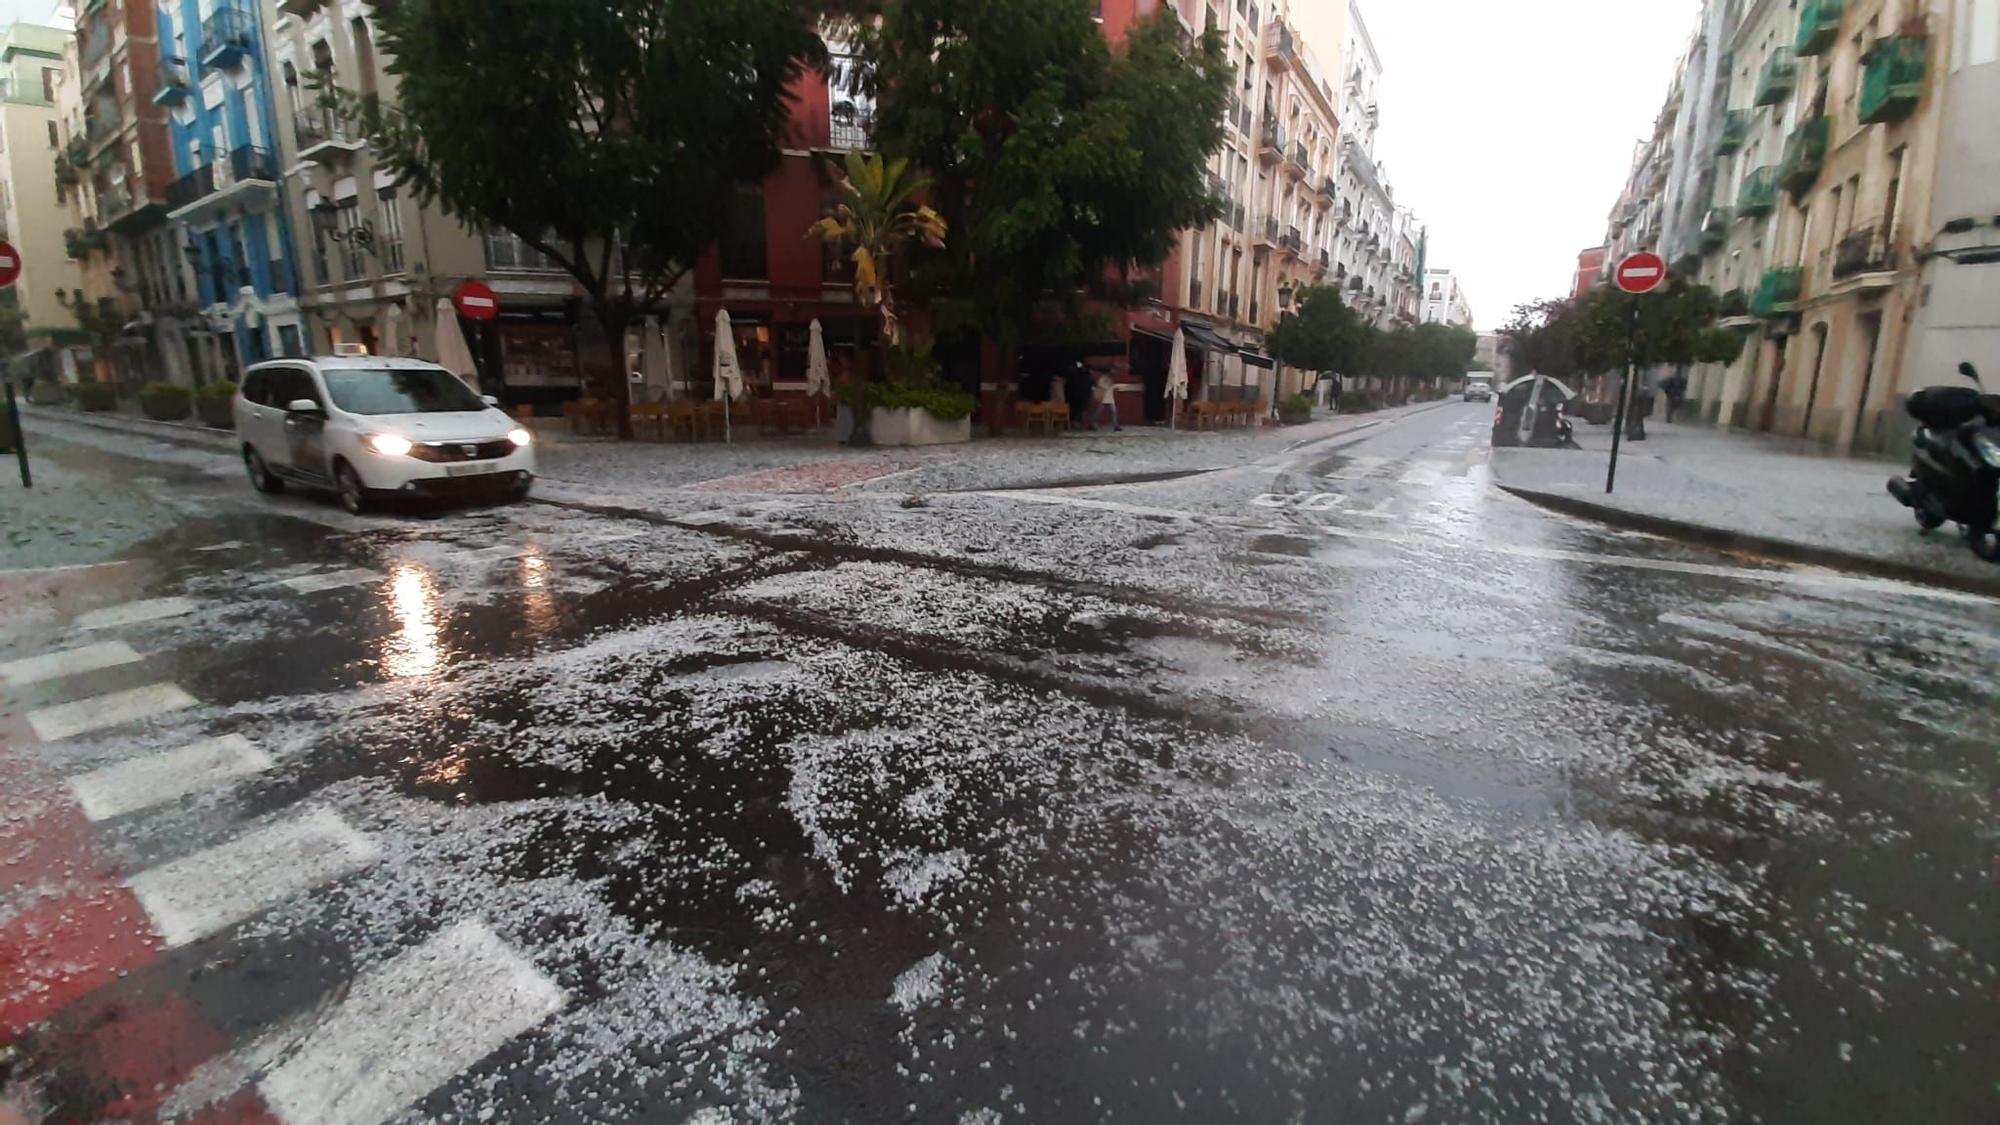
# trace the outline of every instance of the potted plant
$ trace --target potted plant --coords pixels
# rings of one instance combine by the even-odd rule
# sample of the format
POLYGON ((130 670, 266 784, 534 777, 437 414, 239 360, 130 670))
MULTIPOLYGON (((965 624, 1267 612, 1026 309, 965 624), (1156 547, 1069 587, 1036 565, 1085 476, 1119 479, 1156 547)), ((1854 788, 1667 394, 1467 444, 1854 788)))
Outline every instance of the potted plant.
POLYGON ((201 422, 207 426, 220 429, 234 429, 233 403, 238 389, 237 383, 227 380, 219 380, 205 385, 195 392, 194 403, 196 412, 201 422))
POLYGON ((149 418, 159 421, 180 421, 190 416, 192 396, 186 388, 163 381, 156 381, 145 385, 140 392, 140 405, 143 413, 149 418))
POLYGON ((929 339, 914 339, 893 346, 888 353, 889 377, 883 382, 849 384, 843 395, 843 424, 852 427, 854 418, 861 418, 872 441, 881 446, 913 446, 964 443, 971 439, 971 416, 977 406, 977 399, 939 377, 929 339))
POLYGON ((60 405, 68 399, 68 389, 56 380, 44 378, 36 381, 30 386, 27 396, 29 402, 35 405, 46 406, 60 405))
MULTIPOLYGON (((891 281, 890 256, 914 239, 932 247, 943 247, 947 222, 930 208, 915 201, 931 182, 913 174, 909 161, 849 151, 838 187, 843 198, 831 215, 814 222, 805 235, 841 247, 851 247, 852 287, 858 305, 875 308, 881 318, 885 368, 895 364, 894 352, 902 340, 891 281)), ((871 439, 870 413, 857 409, 859 405, 875 405, 865 385, 852 390, 846 427, 853 445, 867 445, 871 439)), ((924 346, 924 363, 929 364, 929 345, 924 346)), ((928 378, 936 382, 934 370, 928 378)))
POLYGON ((117 396, 115 388, 108 384, 92 381, 77 383, 72 392, 72 398, 79 409, 88 412, 107 412, 115 409, 117 396))
POLYGON ((1292 425, 1301 424, 1311 420, 1313 408, 1312 398, 1304 394, 1295 394, 1281 402, 1278 409, 1279 419, 1283 424, 1292 425))

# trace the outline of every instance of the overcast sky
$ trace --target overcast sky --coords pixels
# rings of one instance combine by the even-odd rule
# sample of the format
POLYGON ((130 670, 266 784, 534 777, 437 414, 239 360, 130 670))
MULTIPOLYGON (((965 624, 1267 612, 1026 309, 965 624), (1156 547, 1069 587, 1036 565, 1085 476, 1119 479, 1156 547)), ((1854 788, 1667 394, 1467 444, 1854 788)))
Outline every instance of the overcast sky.
MULTIPOLYGON (((1700 0, 1362 0, 1363 14, 1384 64, 1378 156, 1387 167, 1399 201, 1415 207, 1431 232, 1430 264, 1459 272, 1481 330, 1495 330, 1518 302, 1567 293, 1577 251, 1600 241, 1638 140, 1651 127, 1698 14, 1700 0)), ((19 18, 43 20, 55 6, 52 0, 0 0, 0 24, 19 18)), ((1337 57, 1337 45, 1312 44, 1321 58, 1337 57)), ((1298 3, 1338 3, 1344 0, 1294 0, 1298 3)))
POLYGON ((1598 244, 1630 166, 1634 144, 1650 131, 1700 11, 1697 0, 1361 0, 1362 13, 1384 65, 1377 155, 1386 166, 1399 203, 1414 206, 1431 234, 1429 265, 1460 273, 1480 330, 1498 329, 1515 303, 1568 293, 1578 250, 1598 244))

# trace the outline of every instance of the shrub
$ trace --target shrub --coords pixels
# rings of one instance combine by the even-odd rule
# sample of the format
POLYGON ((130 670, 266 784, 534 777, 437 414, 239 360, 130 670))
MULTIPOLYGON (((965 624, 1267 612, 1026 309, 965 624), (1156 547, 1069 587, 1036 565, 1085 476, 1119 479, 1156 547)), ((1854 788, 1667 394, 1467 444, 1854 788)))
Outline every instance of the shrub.
POLYGON ((112 385, 90 381, 77 384, 72 391, 72 398, 79 409, 89 412, 104 412, 113 410, 116 405, 116 390, 112 385))
POLYGON ((924 410, 940 421, 954 421, 970 416, 979 405, 975 397, 938 377, 931 340, 924 338, 913 338, 891 348, 886 356, 889 379, 884 382, 848 385, 842 399, 852 408, 862 404, 869 408, 890 409, 915 408, 924 410))
POLYGON ((1382 405, 1380 395, 1372 391, 1351 391, 1342 395, 1340 401, 1340 413, 1365 413, 1381 409, 1382 405))
POLYGON ((153 382, 145 385, 140 392, 140 406, 147 417, 161 421, 177 421, 187 418, 191 412, 192 396, 186 388, 166 382, 153 382))
POLYGON ((1306 422, 1311 419, 1313 408, 1313 400, 1305 394, 1296 394, 1280 402, 1278 413, 1281 422, 1285 424, 1297 424, 1306 422))
POLYGON ((237 384, 226 379, 206 384, 195 392, 195 406, 196 412, 203 424, 214 428, 233 429, 233 402, 238 389, 237 384))
POLYGON ((62 383, 44 378, 32 384, 27 393, 28 401, 36 405, 60 405, 68 399, 68 390, 62 383))

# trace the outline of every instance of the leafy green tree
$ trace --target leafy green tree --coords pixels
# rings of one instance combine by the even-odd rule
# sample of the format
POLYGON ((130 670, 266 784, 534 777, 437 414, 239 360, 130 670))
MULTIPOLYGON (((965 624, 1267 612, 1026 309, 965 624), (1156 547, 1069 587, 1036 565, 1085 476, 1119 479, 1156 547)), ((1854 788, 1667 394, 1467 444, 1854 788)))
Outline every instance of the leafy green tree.
MULTIPOLYGON (((375 7, 378 35, 400 85, 396 107, 346 90, 324 93, 362 126, 382 160, 425 202, 478 229, 508 229, 574 277, 604 333, 612 395, 629 407, 624 338, 630 323, 656 307, 726 225, 739 183, 758 181, 776 166, 788 118, 787 85, 824 56, 811 11, 792 0, 619 0, 618 4, 537 0, 416 0, 375 7)), ((621 409, 621 434, 630 437, 629 411, 621 409)))
POLYGON ((1567 382, 1581 372, 1575 340, 1577 325, 1574 302, 1563 298, 1525 303, 1517 306, 1502 333, 1509 341, 1508 351, 1515 374, 1522 375, 1538 373, 1567 382))
POLYGON ((877 101, 875 140, 884 151, 908 157, 934 177, 933 201, 953 232, 946 254, 926 279, 948 336, 982 332, 1005 343, 1019 342, 1040 304, 1072 304, 1108 274, 1125 276, 1163 260, 1177 231, 1216 219, 1222 204, 1206 192, 1206 164, 1223 139, 1222 119, 1232 75, 1218 34, 1184 44, 1177 23, 1164 14, 1138 22, 1117 48, 1107 44, 1087 0, 883 0, 879 20, 855 28, 863 61, 858 80, 877 101))
POLYGON ((1740 352, 1742 337, 1715 325, 1723 307, 1720 297, 1708 287, 1676 278, 1661 292, 1636 298, 1610 287, 1595 288, 1571 310, 1575 323, 1572 342, 1579 367, 1591 373, 1617 372, 1630 365, 1645 369, 1661 365, 1688 365, 1711 362, 1728 362, 1740 352))
POLYGON ((1352 371, 1373 329, 1345 305, 1338 286, 1307 287, 1297 294, 1295 309, 1283 316, 1270 334, 1269 345, 1273 356, 1290 366, 1312 371, 1352 371))
POLYGON ((1427 323, 1409 330, 1407 345, 1411 376, 1435 382, 1461 378, 1469 369, 1477 350, 1477 335, 1465 328, 1437 323, 1427 323))

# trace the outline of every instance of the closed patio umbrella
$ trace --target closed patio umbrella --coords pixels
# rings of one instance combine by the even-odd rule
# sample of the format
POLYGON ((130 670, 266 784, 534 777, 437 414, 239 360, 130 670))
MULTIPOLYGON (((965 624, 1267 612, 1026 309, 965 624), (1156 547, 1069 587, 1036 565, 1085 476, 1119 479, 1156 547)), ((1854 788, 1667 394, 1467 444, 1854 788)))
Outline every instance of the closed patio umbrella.
POLYGON ((1172 343, 1165 392, 1172 405, 1173 415, 1173 424, 1177 425, 1179 404, 1187 400, 1189 388, 1189 379, 1186 356, 1186 339, 1184 330, 1177 328, 1172 343))
POLYGON ((435 314, 437 359, 438 364, 457 375, 474 389, 478 390, 478 372, 469 347, 459 325, 455 307, 449 298, 440 298, 437 302, 435 314))
POLYGON ((816 317, 810 323, 807 377, 807 394, 813 399, 815 410, 815 426, 819 421, 819 410, 818 395, 832 395, 831 381, 822 325, 816 317))
POLYGON ((400 356, 402 352, 403 317, 401 306, 393 303, 387 306, 384 312, 382 338, 380 342, 380 354, 390 357, 400 356))
POLYGON ((733 443, 733 434, 729 403, 743 394, 743 378, 734 342, 732 324, 727 310, 718 310, 716 317, 713 374, 715 398, 725 403, 725 438, 733 443))
POLYGON ((641 332, 641 378, 645 386, 665 388, 668 380, 666 349, 657 317, 649 316, 643 320, 641 332))

